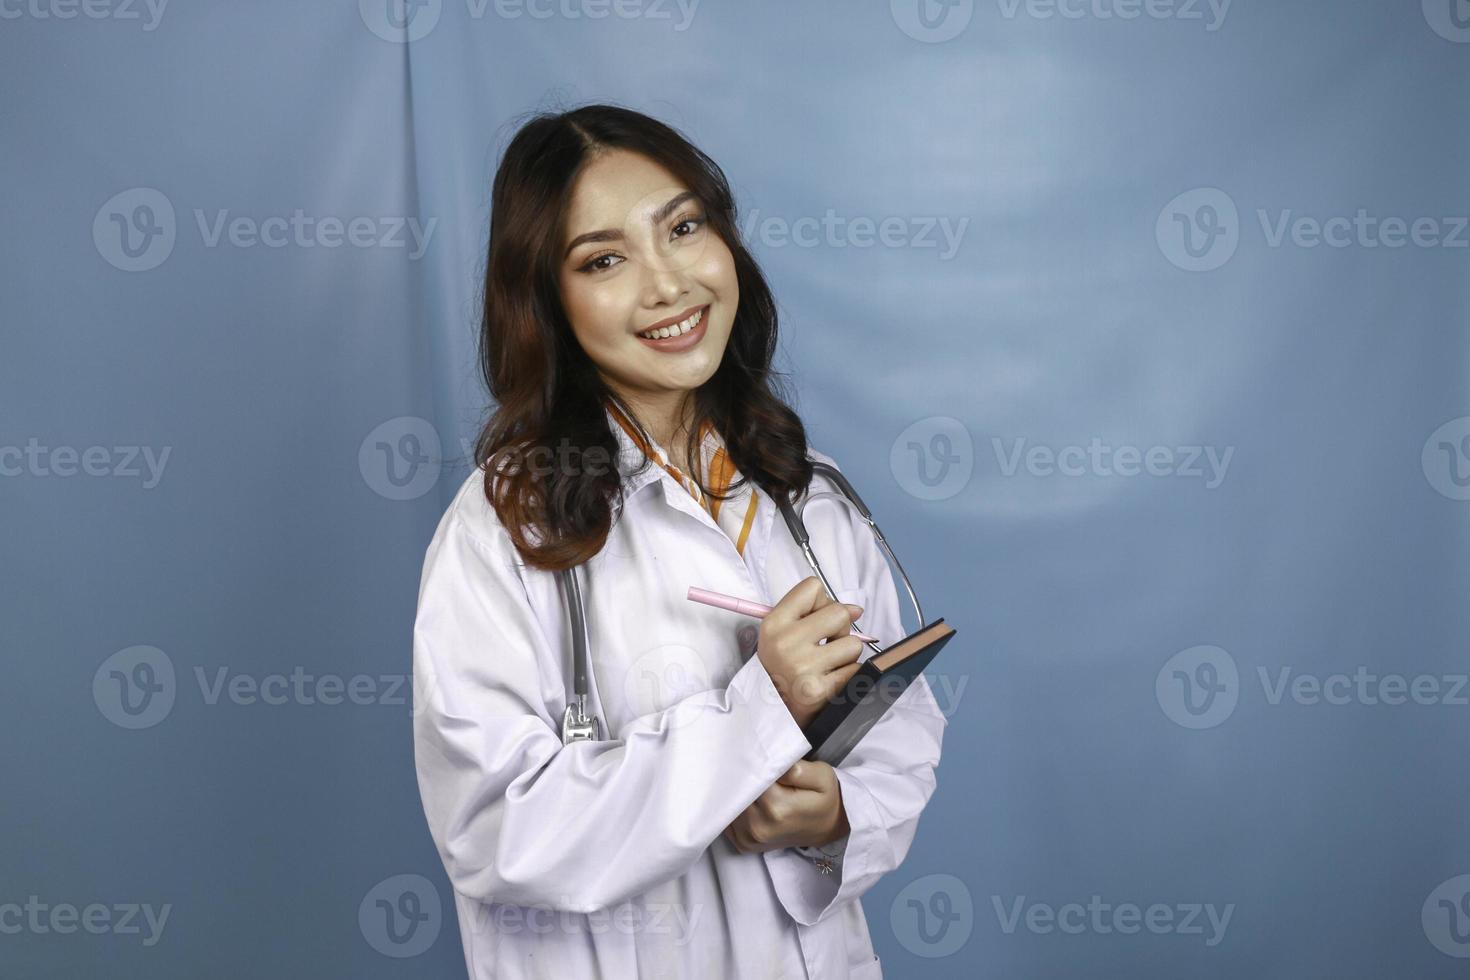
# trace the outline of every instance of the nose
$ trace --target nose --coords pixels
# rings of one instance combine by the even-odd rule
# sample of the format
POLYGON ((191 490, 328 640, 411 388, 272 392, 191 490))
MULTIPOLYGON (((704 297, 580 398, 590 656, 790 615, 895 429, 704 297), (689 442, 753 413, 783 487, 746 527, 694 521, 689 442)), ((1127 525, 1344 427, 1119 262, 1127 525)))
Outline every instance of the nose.
POLYGON ((645 265, 647 283, 646 298, 648 306, 672 305, 689 293, 689 279, 686 268, 679 264, 663 261, 645 265))

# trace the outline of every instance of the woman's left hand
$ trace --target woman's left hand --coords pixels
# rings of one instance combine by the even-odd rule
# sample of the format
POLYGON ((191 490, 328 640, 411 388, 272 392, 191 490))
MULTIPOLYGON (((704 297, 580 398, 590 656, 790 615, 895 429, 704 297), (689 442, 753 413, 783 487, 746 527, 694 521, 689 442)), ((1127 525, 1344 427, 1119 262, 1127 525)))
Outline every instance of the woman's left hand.
POLYGON ((724 835, 740 853, 752 853, 792 846, 821 846, 841 838, 850 831, 835 770, 828 764, 816 761, 799 760, 724 830, 724 835))

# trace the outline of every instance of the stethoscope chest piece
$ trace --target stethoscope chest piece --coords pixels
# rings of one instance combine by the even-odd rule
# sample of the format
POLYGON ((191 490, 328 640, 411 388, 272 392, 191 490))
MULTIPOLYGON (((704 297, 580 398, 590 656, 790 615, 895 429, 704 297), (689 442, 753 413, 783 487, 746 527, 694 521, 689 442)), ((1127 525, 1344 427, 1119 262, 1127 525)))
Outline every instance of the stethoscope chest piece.
POLYGON ((600 740, 599 719, 595 717, 588 717, 582 713, 585 709, 585 704, 576 703, 567 705, 562 724, 562 740, 564 744, 582 740, 600 740))

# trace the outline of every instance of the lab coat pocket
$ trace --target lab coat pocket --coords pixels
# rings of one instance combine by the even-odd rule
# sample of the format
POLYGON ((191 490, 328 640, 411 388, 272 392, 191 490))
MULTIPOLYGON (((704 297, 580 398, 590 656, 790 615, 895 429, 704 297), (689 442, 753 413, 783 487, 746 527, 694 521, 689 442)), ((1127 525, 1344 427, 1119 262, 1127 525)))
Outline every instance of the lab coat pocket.
POLYGON ((882 980, 882 972, 880 959, 875 955, 871 961, 851 970, 849 974, 850 980, 882 980))

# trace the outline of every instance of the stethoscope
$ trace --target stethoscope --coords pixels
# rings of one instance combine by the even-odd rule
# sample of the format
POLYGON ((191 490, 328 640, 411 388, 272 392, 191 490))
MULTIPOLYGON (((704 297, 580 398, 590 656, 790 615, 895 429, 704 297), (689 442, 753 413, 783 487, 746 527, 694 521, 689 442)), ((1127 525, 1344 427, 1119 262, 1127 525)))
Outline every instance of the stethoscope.
MULTIPOLYGON (((926 622, 918 598, 907 575, 867 507, 842 473, 828 463, 812 460, 814 472, 826 476, 841 492, 825 491, 804 495, 799 505, 795 507, 786 499, 777 499, 776 503, 793 538, 800 548, 806 561, 821 582, 828 595, 836 602, 837 597, 810 544, 810 539, 802 514, 807 503, 820 497, 833 497, 854 508, 871 530, 880 546, 897 569, 921 626, 926 622)), ((579 581, 574 568, 556 572, 569 609, 573 654, 572 677, 574 691, 563 716, 562 737, 564 744, 581 740, 601 740, 602 730, 600 718, 587 712, 589 656, 585 608, 579 581)), ((866 642, 875 654, 882 648, 875 642, 866 642)))

